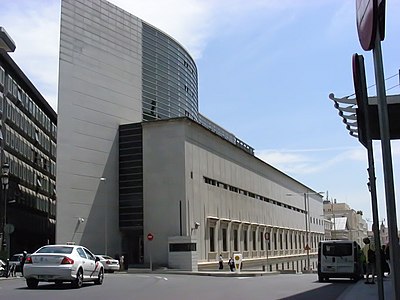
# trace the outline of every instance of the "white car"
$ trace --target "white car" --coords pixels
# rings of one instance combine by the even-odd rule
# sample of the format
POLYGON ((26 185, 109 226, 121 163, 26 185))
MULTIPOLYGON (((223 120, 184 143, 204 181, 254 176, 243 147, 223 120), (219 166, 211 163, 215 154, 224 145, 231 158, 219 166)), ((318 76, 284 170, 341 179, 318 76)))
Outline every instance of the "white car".
POLYGON ((23 269, 23 274, 26 280, 28 288, 37 288, 39 281, 52 282, 59 284, 65 282, 69 282, 76 288, 80 288, 85 281, 94 281, 95 284, 102 285, 104 278, 104 268, 102 264, 88 249, 82 246, 74 245, 47 245, 40 248, 26 259, 23 269))
POLYGON ((103 264, 105 272, 109 272, 112 273, 115 271, 119 271, 120 269, 120 265, 118 260, 111 257, 107 255, 95 255, 101 260, 99 261, 103 264))

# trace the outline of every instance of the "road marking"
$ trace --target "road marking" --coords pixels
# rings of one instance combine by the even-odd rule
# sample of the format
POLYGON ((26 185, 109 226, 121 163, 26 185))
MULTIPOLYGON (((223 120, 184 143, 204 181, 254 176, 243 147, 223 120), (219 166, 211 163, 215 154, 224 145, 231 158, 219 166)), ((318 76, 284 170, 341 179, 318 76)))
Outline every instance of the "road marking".
POLYGON ((149 278, 152 276, 147 275, 135 274, 137 277, 145 278, 149 278))

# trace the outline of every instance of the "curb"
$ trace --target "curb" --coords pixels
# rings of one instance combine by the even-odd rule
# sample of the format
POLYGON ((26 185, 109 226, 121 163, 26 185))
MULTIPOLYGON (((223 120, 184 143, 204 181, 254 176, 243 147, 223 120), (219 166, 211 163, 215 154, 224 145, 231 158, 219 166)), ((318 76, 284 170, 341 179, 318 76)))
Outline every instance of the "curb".
POLYGON ((12 277, 14 276, 10 276, 8 277, 0 277, 0 280, 5 280, 20 279, 24 279, 24 277, 22 276, 16 276, 12 277))
POLYGON ((151 271, 150 269, 128 269, 127 274, 163 274, 186 275, 203 276, 226 277, 246 277, 267 276, 281 274, 279 271, 270 272, 258 271, 250 272, 252 271, 244 271, 239 273, 233 272, 203 271, 189 271, 171 270, 165 269, 167 270, 160 269, 151 271))

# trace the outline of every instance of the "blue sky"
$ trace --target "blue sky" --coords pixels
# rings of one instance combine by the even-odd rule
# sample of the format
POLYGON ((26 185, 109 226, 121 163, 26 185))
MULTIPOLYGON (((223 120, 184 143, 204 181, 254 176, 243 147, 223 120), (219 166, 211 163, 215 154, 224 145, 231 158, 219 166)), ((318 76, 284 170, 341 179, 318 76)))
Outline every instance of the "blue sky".
MULTIPOLYGON (((352 78, 351 59, 353 53, 363 54, 365 58, 369 96, 375 95, 372 52, 364 52, 359 44, 356 26, 355 1, 343 0, 127 0, 112 0, 111 2, 163 30, 185 46, 193 56, 198 67, 199 79, 199 106, 202 113, 256 149, 256 155, 260 158, 316 191, 328 191, 330 199, 348 203, 354 210, 362 210, 366 219, 372 219, 370 197, 367 188, 367 160, 366 151, 357 140, 348 134, 328 95, 333 92, 337 98, 354 94, 352 78)), ((16 52, 11 55, 17 63, 52 106, 57 110, 58 51, 60 0, 0 0, 0 26, 4 27, 17 45, 16 52)), ((399 82, 400 24, 400 3, 396 1, 387 1, 386 39, 382 44, 385 71, 386 85, 389 94, 400 94, 399 82)), ((383 181, 380 143, 374 142, 380 220, 386 219, 386 210, 383 181)), ((399 171, 400 155, 399 143, 393 140, 392 149, 395 178, 399 171)))

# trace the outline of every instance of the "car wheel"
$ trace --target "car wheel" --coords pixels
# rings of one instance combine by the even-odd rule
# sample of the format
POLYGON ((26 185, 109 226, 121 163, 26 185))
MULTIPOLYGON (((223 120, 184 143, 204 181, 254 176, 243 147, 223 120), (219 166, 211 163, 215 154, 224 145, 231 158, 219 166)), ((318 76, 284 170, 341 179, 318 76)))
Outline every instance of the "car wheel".
POLYGON ((83 273, 82 269, 79 269, 77 273, 76 279, 72 282, 73 287, 76 288, 81 288, 83 284, 83 273))
POLYGON ((39 282, 38 280, 33 278, 30 278, 26 280, 27 285, 29 289, 33 289, 37 288, 39 282))
POLYGON ((100 269, 97 280, 95 280, 95 284, 100 285, 103 283, 104 279, 104 273, 103 269, 100 269))

